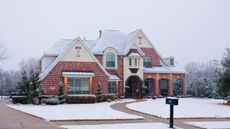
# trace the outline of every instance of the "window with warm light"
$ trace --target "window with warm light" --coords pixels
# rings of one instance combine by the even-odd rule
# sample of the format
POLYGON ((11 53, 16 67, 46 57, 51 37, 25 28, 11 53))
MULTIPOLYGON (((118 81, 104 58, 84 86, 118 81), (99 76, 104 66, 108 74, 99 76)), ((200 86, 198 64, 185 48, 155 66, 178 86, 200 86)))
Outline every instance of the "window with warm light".
POLYGON ((68 78, 68 94, 89 94, 89 79, 87 78, 68 78))
POLYGON ((108 93, 111 93, 116 94, 116 81, 109 81, 108 84, 108 93))

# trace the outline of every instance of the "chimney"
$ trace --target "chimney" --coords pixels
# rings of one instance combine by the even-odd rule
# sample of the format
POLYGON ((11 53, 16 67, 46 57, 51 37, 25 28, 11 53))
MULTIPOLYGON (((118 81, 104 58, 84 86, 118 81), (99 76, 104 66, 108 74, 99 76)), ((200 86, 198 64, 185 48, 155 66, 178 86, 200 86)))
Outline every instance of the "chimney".
POLYGON ((101 38, 102 32, 103 31, 99 30, 99 38, 101 38))

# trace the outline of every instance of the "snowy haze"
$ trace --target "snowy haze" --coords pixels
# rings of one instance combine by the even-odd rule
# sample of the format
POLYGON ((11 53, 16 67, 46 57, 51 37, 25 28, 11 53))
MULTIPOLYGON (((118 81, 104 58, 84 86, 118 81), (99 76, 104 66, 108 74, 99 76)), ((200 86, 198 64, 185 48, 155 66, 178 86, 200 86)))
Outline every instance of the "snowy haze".
POLYGON ((0 0, 0 42, 4 44, 8 51, 9 59, 0 64, 1 68, 9 70, 18 68, 18 64, 22 58, 35 57, 40 58, 58 39, 65 38, 87 37, 85 39, 95 39, 98 35, 98 30, 105 30, 112 29, 121 30, 128 33, 137 29, 142 29, 163 57, 171 56, 175 56, 182 66, 191 61, 202 62, 215 59, 221 59, 226 47, 230 47, 230 1, 218 0, 137 0, 84 0, 80 1, 74 0, 0 0))

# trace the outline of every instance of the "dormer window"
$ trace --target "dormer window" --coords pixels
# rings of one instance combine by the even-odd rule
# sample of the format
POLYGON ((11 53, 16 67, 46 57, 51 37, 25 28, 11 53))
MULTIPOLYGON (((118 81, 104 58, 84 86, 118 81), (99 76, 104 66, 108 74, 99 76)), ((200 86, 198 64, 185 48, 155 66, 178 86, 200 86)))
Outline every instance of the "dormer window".
POLYGON ((106 67, 113 68, 115 67, 115 54, 111 52, 107 52, 109 53, 106 53, 106 67))
POLYGON ((77 47, 75 48, 76 50, 76 57, 80 57, 80 53, 81 47, 77 47))
POLYGON ((173 66, 174 66, 174 59, 172 57, 170 60, 170 65, 173 66))
POLYGON ((138 38, 138 43, 141 44, 142 44, 142 37, 140 35, 138 38))

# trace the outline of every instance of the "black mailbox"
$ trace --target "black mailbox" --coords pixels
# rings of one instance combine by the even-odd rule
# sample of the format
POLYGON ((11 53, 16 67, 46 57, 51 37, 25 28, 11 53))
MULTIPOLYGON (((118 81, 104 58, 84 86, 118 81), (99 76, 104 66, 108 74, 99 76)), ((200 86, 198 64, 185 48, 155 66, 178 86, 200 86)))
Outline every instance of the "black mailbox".
POLYGON ((178 98, 174 97, 167 97, 166 100, 166 104, 173 105, 178 105, 178 98))
POLYGON ((178 105, 178 98, 174 97, 167 97, 166 100, 166 104, 169 104, 170 106, 170 128, 173 128, 173 121, 174 109, 174 105, 178 105))

